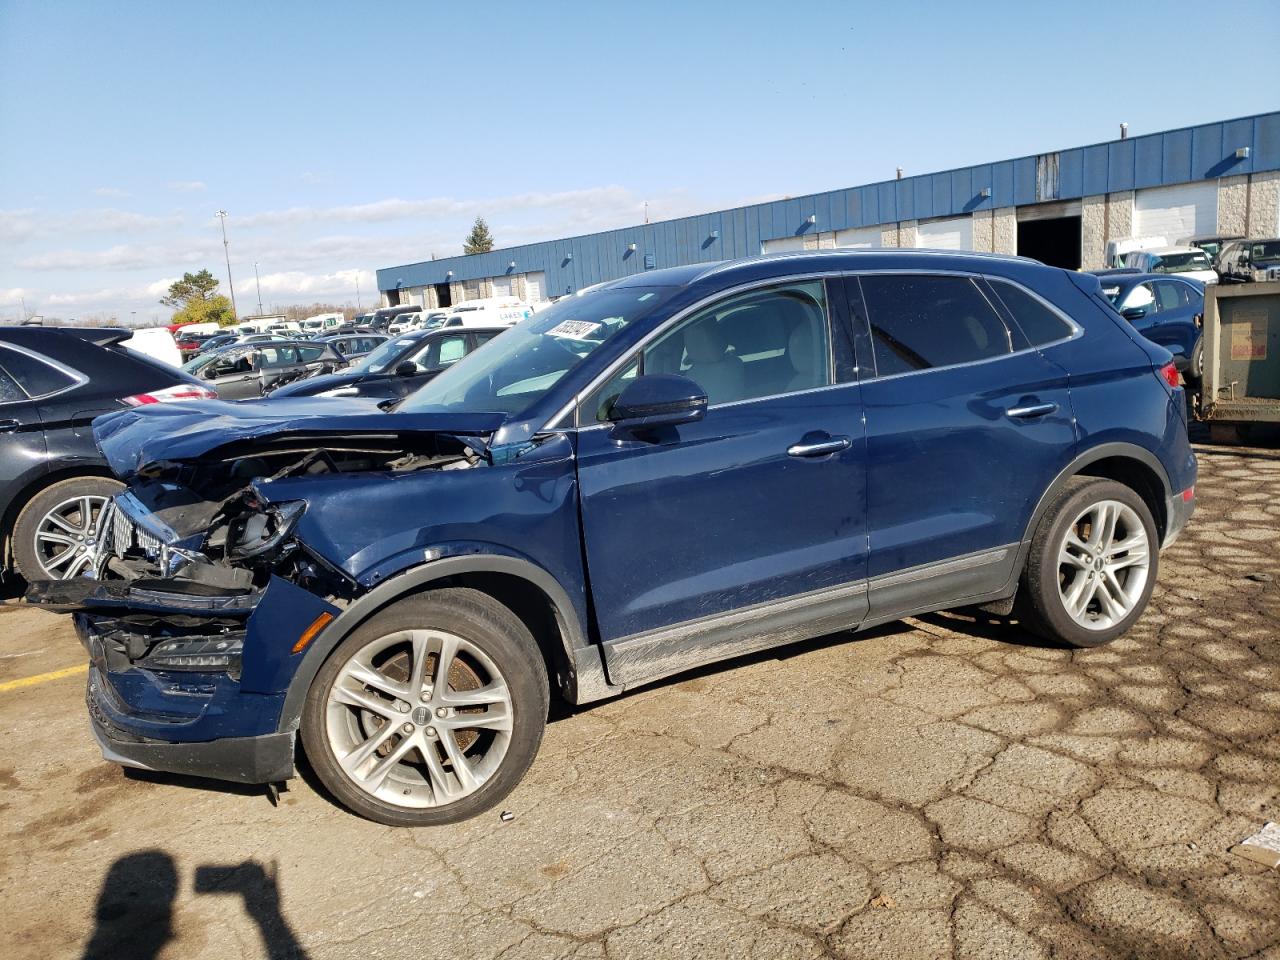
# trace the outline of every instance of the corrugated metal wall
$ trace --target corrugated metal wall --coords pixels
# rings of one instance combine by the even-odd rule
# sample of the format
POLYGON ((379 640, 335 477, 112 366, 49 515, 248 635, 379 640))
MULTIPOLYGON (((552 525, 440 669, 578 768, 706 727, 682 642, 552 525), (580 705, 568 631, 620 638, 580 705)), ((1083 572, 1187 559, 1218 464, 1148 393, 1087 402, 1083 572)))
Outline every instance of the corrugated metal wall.
MULTIPOLYGON (((782 237, 954 215, 1036 202, 1044 187, 1045 159, 1027 157, 890 181, 583 236, 502 249, 485 254, 408 264, 377 271, 379 290, 541 271, 546 273, 546 296, 558 296, 598 282, 644 271, 648 254, 656 268, 758 255, 763 241, 782 237), (990 197, 981 197, 983 188, 990 188, 990 197)), ((1280 112, 1276 112, 1070 149, 1047 155, 1057 157, 1057 199, 1066 200, 1100 194, 1280 169, 1280 112), (1249 147, 1249 156, 1240 160, 1234 155, 1239 147, 1249 147)))

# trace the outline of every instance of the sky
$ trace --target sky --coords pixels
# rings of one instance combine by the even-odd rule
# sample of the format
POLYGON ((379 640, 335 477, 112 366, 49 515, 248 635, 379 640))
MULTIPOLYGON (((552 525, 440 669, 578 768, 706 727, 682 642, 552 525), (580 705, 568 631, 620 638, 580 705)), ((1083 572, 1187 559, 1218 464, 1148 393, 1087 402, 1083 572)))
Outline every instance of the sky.
POLYGON ((156 301, 184 271, 208 268, 227 286, 218 211, 223 209, 239 313, 257 313, 256 262, 263 308, 326 302, 372 305, 376 268, 457 254, 475 216, 486 216, 499 247, 642 223, 646 202, 652 220, 893 178, 896 166, 914 174, 1113 139, 1122 120, 1134 135, 1280 108, 1280 22, 1273 2, 1242 0, 1211 10, 1202 4, 831 2, 419 2, 103 2, 0 0, 0 322, 27 315, 163 323, 170 312, 156 301), (1232 64, 1252 65, 1247 83, 1232 64))

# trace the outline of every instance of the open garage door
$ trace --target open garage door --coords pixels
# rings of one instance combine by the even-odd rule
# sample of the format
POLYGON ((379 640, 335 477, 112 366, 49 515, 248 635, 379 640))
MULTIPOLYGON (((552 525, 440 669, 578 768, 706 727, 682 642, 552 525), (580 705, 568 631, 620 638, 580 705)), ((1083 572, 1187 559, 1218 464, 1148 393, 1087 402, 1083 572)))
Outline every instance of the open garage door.
POLYGON ((1077 270, 1082 266, 1082 229, 1081 206, 1080 201, 1064 201, 1023 206, 1017 209, 1016 254, 1040 261, 1048 265, 1077 270))
POLYGON ((1134 204, 1134 237, 1160 236, 1172 243, 1194 236, 1215 233, 1217 228, 1217 185, 1215 180, 1181 185, 1140 190, 1136 192, 1134 204))
POLYGON ((761 245, 761 253, 772 253, 781 251, 804 250, 804 238, 800 236, 794 236, 764 240, 761 245))
POLYGON ((880 226, 870 227, 854 228, 836 231, 835 236, 835 247, 860 248, 864 249, 881 246, 881 230, 880 226))
POLYGON ((973 250, 972 233, 973 223, 971 215, 926 221, 921 221, 917 227, 917 239, 916 246, 920 248, 958 250, 973 250))

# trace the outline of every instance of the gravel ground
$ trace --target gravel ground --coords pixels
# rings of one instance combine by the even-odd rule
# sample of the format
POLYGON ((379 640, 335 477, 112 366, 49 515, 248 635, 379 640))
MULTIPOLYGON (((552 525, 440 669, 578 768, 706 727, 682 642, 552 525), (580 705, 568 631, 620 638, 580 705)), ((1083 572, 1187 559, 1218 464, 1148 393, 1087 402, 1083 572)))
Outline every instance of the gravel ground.
MULTIPOLYGON (((938 957, 1280 957, 1280 875, 1228 850, 1280 810, 1280 455, 1275 450, 1200 446, 1199 509, 1188 531, 1164 556, 1154 603, 1131 634, 1105 649, 1072 651, 1042 645, 1014 626, 939 614, 733 662, 555 719, 527 781, 507 800, 508 823, 495 812, 450 828, 405 832, 360 821, 335 808, 308 780, 295 780, 276 808, 258 791, 123 771, 100 761, 83 719, 83 672, 0 693, 0 889, 9 958, 107 957, 414 956, 425 958, 938 957)), ((0 608, 0 683, 79 665, 84 661, 67 620, 8 605, 0 608)))

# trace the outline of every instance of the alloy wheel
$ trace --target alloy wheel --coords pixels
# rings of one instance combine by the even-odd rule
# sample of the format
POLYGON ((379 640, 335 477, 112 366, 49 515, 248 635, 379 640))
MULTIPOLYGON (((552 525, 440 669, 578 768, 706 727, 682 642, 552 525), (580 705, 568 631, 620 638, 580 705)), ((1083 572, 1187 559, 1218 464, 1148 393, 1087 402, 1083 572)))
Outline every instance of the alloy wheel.
POLYGON ((1060 598, 1066 612, 1080 625, 1090 630, 1105 630, 1125 619, 1142 597, 1150 570, 1151 546, 1144 525, 1136 512, 1129 506, 1114 500, 1103 500, 1085 507, 1068 528, 1058 555, 1058 581, 1060 598))
POLYGON ((439 630, 415 629, 394 632, 364 645, 341 667, 329 691, 326 704, 325 733, 335 759, 350 781, 364 792, 387 803, 410 808, 439 807, 474 793, 498 770, 509 748, 513 726, 512 694, 495 663, 482 649, 464 638, 439 630))
POLYGON ((98 528, 107 497, 98 495, 81 495, 64 500, 45 513, 37 526, 35 534, 36 553, 41 570, 51 579, 70 579, 81 575, 91 566, 99 533, 98 528))

